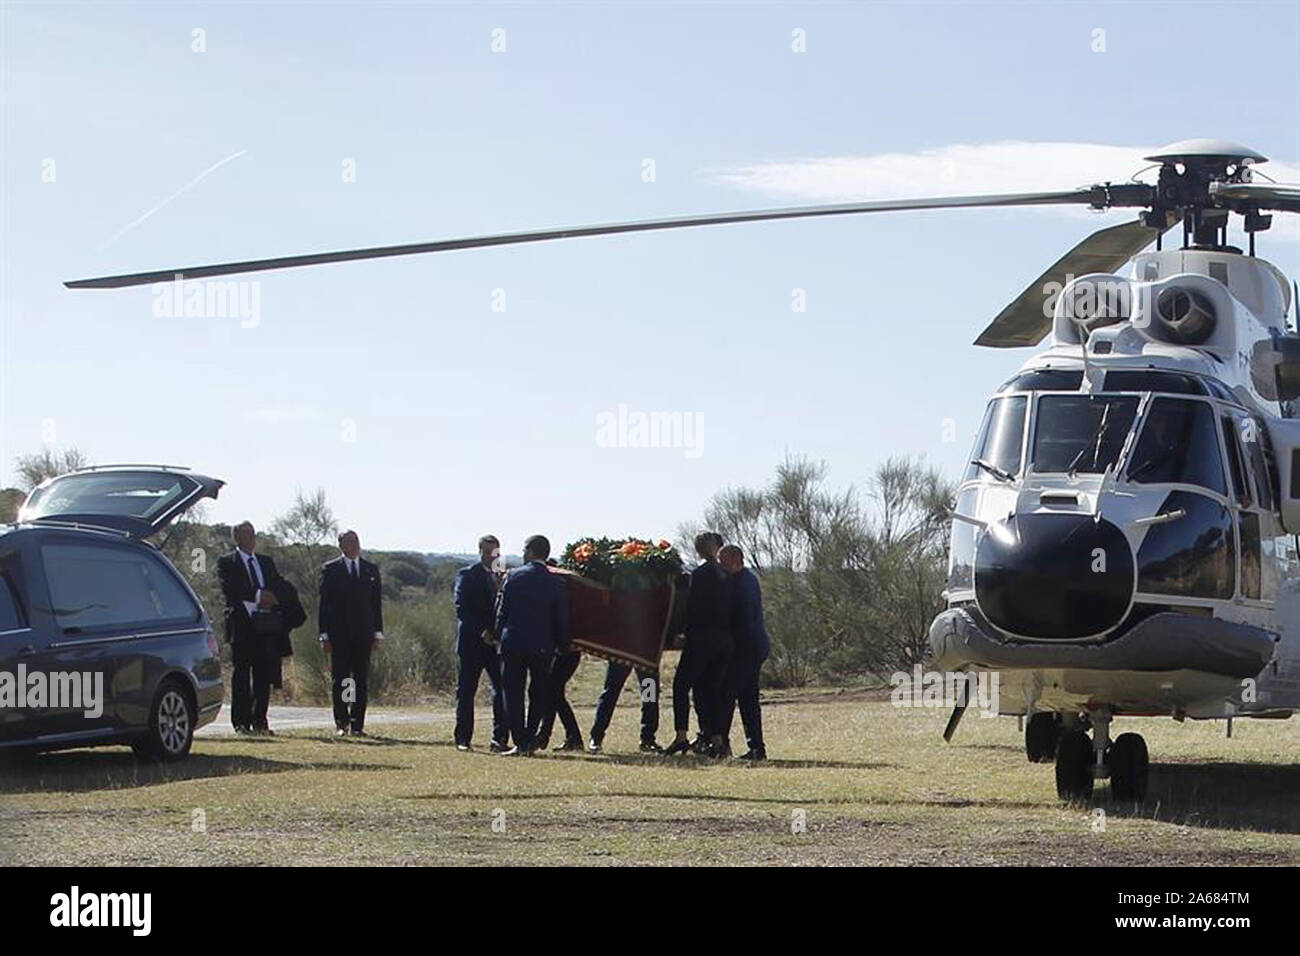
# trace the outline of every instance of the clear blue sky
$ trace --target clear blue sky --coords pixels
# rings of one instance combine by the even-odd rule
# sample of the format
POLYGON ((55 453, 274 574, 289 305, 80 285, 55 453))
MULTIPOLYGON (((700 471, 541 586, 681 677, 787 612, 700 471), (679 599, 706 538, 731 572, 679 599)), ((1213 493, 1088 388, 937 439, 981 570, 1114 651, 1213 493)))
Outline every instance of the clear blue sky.
MULTIPOLYGON (((1199 135, 1239 140, 1293 169, 1300 154, 1297 4, 506 4, 152 5, 3 4, 3 248, 0 479, 11 482, 13 458, 46 442, 83 448, 93 460, 184 463, 230 482, 209 516, 266 523, 300 488, 324 487, 339 517, 373 547, 469 551, 480 532, 495 531, 513 552, 526 533, 546 532, 557 545, 583 533, 670 535, 724 485, 763 483, 787 451, 827 461, 836 484, 862 483, 886 455, 921 455, 955 477, 988 394, 1032 352, 975 350, 969 343, 990 318, 1052 259, 1107 220, 1079 213, 958 211, 741 226, 476 251, 261 274, 258 327, 233 319, 156 317, 151 289, 68 292, 61 280, 99 274, 537 227, 821 199, 816 160, 844 159, 864 196, 1059 185, 1128 177, 1140 164, 1104 150, 1075 162, 1042 162, 1045 147, 1021 147, 1018 161, 968 165, 953 145, 1092 143, 1135 149, 1199 135), (598 447, 596 417, 619 406, 702 415, 702 451, 598 447), (880 184, 881 164, 908 177, 939 162, 940 180, 880 184), (221 160, 246 151, 127 228, 221 160), (793 289, 806 290, 807 312, 791 311, 793 289), (806 30, 806 53, 791 50, 793 29, 806 30), (495 28, 505 29, 506 52, 491 51, 495 28), (192 52, 193 29, 203 29, 207 52, 192 52), (642 181, 643 159, 655 160, 656 181, 642 181), (356 183, 342 181, 346 158, 356 161, 356 183), (505 290, 506 312, 493 312, 493 290, 505 290), (944 420, 953 419, 958 440, 944 443, 944 420)), ((1264 238, 1262 250, 1290 272, 1298 266, 1294 233, 1264 238)))

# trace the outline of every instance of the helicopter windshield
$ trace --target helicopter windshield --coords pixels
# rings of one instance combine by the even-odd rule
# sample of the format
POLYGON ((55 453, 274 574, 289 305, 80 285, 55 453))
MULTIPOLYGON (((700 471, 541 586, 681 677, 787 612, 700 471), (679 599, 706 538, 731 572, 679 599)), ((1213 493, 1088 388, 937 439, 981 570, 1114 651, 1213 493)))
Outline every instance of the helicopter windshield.
POLYGON ((1100 473, 1115 465, 1136 416, 1139 400, 1135 395, 1076 394, 1043 395, 1039 398, 1032 443, 1031 470, 1037 473, 1100 473))
POLYGON ((1141 434, 1134 449, 1128 469, 1129 480, 1139 483, 1182 483, 1202 486, 1226 495, 1223 463, 1215 430, 1215 416, 1210 406, 1202 401, 1160 397, 1153 401, 1141 434))

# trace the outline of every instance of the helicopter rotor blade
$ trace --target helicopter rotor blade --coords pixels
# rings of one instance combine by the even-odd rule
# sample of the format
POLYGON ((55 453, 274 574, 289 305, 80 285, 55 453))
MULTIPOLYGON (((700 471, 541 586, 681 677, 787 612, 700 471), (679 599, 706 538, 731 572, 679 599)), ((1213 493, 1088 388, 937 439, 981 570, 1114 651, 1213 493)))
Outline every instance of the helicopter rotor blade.
POLYGON ((1082 204, 1103 208, 1112 205, 1148 205, 1150 187, 1123 186, 1083 188, 1069 191, 924 198, 776 208, 580 226, 252 260, 185 267, 68 281, 63 284, 69 289, 116 288, 172 281, 179 277, 190 279, 283 269, 322 264, 563 239, 712 225, 896 211, 1082 204))
POLYGON ((1097 230, 1075 246, 1026 287, 1019 296, 1003 309, 975 340, 976 345, 1001 348, 1034 346, 1048 333, 1052 322, 1051 311, 1046 307, 1049 297, 1048 288, 1059 290, 1070 278, 1091 273, 1115 271, 1154 240, 1173 224, 1167 215, 1165 229, 1149 226, 1141 219, 1097 230))
POLYGON ((1264 183, 1217 183, 1210 183, 1209 189, 1211 197, 1224 202, 1231 207, 1239 206, 1278 211, 1300 212, 1300 186, 1264 183))

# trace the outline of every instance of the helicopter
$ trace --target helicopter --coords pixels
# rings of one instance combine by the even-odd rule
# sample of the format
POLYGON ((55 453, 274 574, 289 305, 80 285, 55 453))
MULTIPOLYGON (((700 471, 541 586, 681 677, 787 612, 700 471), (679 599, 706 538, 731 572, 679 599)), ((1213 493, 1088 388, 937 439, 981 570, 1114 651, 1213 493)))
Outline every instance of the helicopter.
MULTIPOLYGON (((953 506, 946 604, 929 629, 934 664, 972 680, 982 674, 999 677, 998 713, 1025 718, 1025 752, 1031 762, 1054 761, 1057 792, 1065 800, 1090 799, 1097 779, 1109 779, 1112 799, 1142 801, 1146 793, 1150 755, 1140 734, 1109 735, 1113 717, 1154 716, 1232 721, 1234 717, 1285 718, 1300 708, 1300 366, 1300 337, 1288 324, 1296 289, 1279 269, 1256 255, 1256 235, 1272 226, 1272 212, 1300 212, 1300 186, 1255 181, 1255 170, 1267 157, 1227 140, 1197 139, 1170 144, 1148 157, 1157 181, 1108 182, 1054 192, 955 196, 786 207, 557 228, 194 266, 68 281, 69 289, 106 289, 377 258, 700 226, 915 210, 1076 205, 1098 210, 1134 208, 1137 219, 1094 231, 1050 266, 983 329, 974 344, 1000 348, 1045 346, 991 396, 953 506), (1228 244, 1233 216, 1241 218, 1249 249, 1228 244), (1180 247, 1164 249, 1164 235, 1180 226, 1180 247)), ((943 734, 950 741, 966 708, 959 702, 943 734)))

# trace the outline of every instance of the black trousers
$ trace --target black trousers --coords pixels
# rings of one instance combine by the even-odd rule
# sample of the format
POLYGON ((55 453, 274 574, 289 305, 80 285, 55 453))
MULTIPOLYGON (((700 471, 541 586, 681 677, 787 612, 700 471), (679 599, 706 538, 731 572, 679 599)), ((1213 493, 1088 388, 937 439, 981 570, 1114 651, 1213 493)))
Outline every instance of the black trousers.
POLYGON ((333 682, 333 709, 336 728, 343 729, 363 730, 367 703, 368 677, 373 638, 347 637, 331 641, 331 663, 333 682), (351 701, 345 701, 345 683, 350 677, 353 682, 351 701))
POLYGON ((454 737, 455 744, 469 745, 472 741, 474 726, 474 702, 482 674, 486 672, 491 691, 493 718, 492 740, 501 745, 506 745, 509 736, 501 674, 501 662, 496 648, 480 640, 470 640, 466 638, 459 656, 454 737))
POLYGON ((673 682, 673 706, 675 731, 682 732, 689 730, 690 694, 694 691, 701 734, 708 737, 721 733, 726 676, 733 645, 730 631, 696 631, 687 637, 673 682))
POLYGON ((502 674, 506 713, 514 746, 524 749, 532 749, 540 721, 548 702, 551 654, 502 651, 502 674), (527 688, 527 710, 525 710, 525 692, 527 688))
POLYGON ((565 686, 576 671, 581 661, 581 654, 577 652, 557 654, 553 661, 549 677, 549 693, 548 702, 541 716, 536 737, 536 746, 543 747, 549 743, 557 714, 566 733, 566 740, 581 740, 581 731, 571 707, 565 696, 565 686))
POLYGON ((266 729, 270 694, 270 681, 265 667, 259 667, 255 652, 255 637, 249 636, 232 643, 231 720, 233 728, 266 729))
MULTIPOLYGON (((598 744, 603 741, 624 685, 633 668, 625 664, 610 662, 607 668, 604 685, 597 702, 596 713, 591 732, 591 736, 598 744)), ((640 735, 642 743, 653 742, 657 734, 660 716, 659 697, 660 690, 658 672, 636 668, 637 694, 641 701, 641 722, 640 735)))
POLYGON ((747 744, 751 751, 765 752, 759 697, 759 683, 761 668, 768 655, 740 642, 736 642, 726 680, 722 730, 723 739, 729 738, 735 712, 738 704, 747 744))

